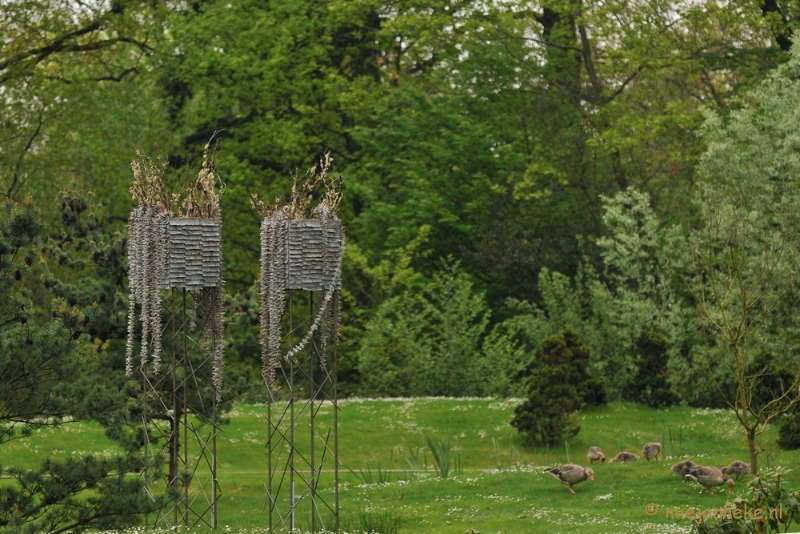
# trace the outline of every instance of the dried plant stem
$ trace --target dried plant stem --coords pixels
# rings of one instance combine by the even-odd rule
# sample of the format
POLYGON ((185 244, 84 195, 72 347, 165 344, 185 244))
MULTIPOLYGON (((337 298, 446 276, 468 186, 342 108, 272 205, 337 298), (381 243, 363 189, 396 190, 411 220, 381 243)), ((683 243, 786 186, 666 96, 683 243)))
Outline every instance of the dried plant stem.
POLYGON ((275 378, 275 370, 280 364, 281 321, 285 305, 285 274, 283 262, 285 254, 286 219, 283 211, 275 211, 273 216, 262 221, 261 232, 261 284, 260 293, 262 305, 260 316, 262 355, 262 374, 269 383, 273 383, 275 378))

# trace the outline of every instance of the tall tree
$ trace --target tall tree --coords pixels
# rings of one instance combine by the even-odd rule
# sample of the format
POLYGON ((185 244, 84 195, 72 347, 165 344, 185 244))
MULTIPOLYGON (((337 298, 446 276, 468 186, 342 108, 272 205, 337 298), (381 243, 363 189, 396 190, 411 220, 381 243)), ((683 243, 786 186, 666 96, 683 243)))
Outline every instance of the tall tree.
POLYGON ((707 360, 710 368, 720 366, 733 378, 734 388, 719 387, 719 393, 737 416, 747 439, 752 472, 757 473, 759 451, 756 440, 769 422, 800 401, 797 391, 800 380, 800 352, 794 339, 799 320, 796 313, 797 267, 800 258, 798 188, 800 184, 800 169, 795 150, 797 135, 794 125, 798 119, 796 103, 800 90, 797 74, 800 70, 800 55, 793 51, 791 61, 772 74, 750 94, 751 103, 725 120, 711 115, 703 129, 710 145, 702 163, 702 170, 714 183, 700 190, 700 226, 689 229, 685 242, 689 255, 681 261, 676 254, 674 265, 697 303, 697 312, 701 329, 708 335, 707 360), (780 360, 769 366, 756 365, 759 353, 770 352, 780 346, 780 360), (767 390, 762 387, 766 381, 774 385, 767 390), (792 372, 784 381, 785 368, 792 372))
POLYGON ((453 253, 487 289, 492 308, 499 308, 508 295, 536 295, 536 277, 543 266, 572 276, 586 251, 598 267, 601 254, 590 246, 603 233, 601 197, 634 186, 651 196, 656 212, 673 220, 684 215, 704 141, 691 134, 702 122, 703 105, 727 110, 738 91, 785 57, 777 47, 767 46, 770 36, 757 10, 734 13, 711 4, 680 6, 665 0, 645 5, 623 1, 600 4, 554 1, 536 5, 521 1, 488 6, 456 1, 419 2, 394 2, 384 15, 378 32, 381 91, 353 132, 363 150, 360 158, 346 169, 356 185, 350 190, 361 206, 350 226, 354 238, 379 262, 382 252, 409 241, 421 225, 431 226, 429 260, 416 261, 415 267, 428 272, 438 257, 453 253), (588 247, 582 252, 575 235, 587 236, 588 247))
POLYGON ((220 0, 191 5, 170 18, 172 45, 163 48, 156 57, 157 75, 175 127, 182 134, 182 148, 173 152, 172 159, 190 161, 215 131, 223 141, 217 164, 228 188, 222 202, 227 282, 236 288, 246 289, 257 274, 258 233, 253 231, 259 221, 255 212, 246 208, 253 191, 271 197, 290 193, 293 173, 307 168, 329 147, 338 170, 348 163, 357 148, 348 131, 354 120, 353 113, 368 97, 378 71, 374 52, 374 32, 379 22, 372 3, 331 1, 265 2, 252 1, 228 2, 220 0))
POLYGON ((118 203, 124 203, 129 161, 137 141, 148 147, 152 144, 167 144, 169 136, 160 125, 159 101, 149 97, 150 90, 146 83, 139 83, 143 63, 163 35, 163 20, 168 11, 163 3, 133 0, 94 3, 47 0, 41 2, 12 0, 4 3, 0 21, 0 31, 4 38, 0 48, 0 85, 3 95, 0 105, 0 193, 21 202, 23 192, 29 191, 43 208, 46 222, 55 222, 50 206, 58 191, 74 180, 102 187, 118 203))

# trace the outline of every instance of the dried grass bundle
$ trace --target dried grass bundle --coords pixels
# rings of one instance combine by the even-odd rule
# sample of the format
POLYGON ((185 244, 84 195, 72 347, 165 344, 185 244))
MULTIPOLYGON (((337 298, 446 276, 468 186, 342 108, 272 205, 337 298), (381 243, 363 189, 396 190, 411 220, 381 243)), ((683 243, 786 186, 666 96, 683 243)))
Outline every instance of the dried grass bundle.
POLYGON ((251 195, 251 204, 254 210, 263 218, 271 218, 279 211, 284 213, 287 220, 317 219, 328 219, 335 218, 342 197, 343 183, 341 176, 330 175, 333 159, 329 151, 325 151, 320 161, 307 170, 303 175, 294 174, 292 190, 288 202, 282 204, 280 197, 276 197, 274 204, 262 199, 256 194, 251 195), (315 199, 319 199, 317 205, 313 205, 315 199))
POLYGON ((159 157, 159 164, 157 164, 149 157, 142 152, 140 148, 136 148, 136 158, 131 162, 134 178, 134 182, 130 189, 131 194, 138 203, 140 207, 151 208, 160 213, 171 212, 174 204, 177 199, 177 195, 168 193, 166 183, 166 177, 169 166, 168 162, 159 157))
POLYGON ((171 213, 173 217, 190 218, 220 218, 219 201, 226 188, 216 171, 215 160, 218 145, 209 141, 204 147, 202 166, 197 175, 178 182, 172 192, 168 191, 167 180, 169 165, 164 156, 158 156, 158 164, 137 148, 136 157, 131 164, 134 177, 134 181, 130 189, 131 194, 141 207, 152 208, 159 213, 171 213))

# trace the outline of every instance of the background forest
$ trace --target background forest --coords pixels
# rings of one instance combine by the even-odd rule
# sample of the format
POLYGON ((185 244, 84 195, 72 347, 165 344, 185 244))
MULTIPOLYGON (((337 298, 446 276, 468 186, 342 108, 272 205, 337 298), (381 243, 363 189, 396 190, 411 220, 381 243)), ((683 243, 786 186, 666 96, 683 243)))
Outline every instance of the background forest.
MULTIPOLYGON (((132 205, 129 190, 137 147, 168 164, 175 184, 200 167, 204 145, 215 135, 217 171, 227 186, 221 204, 226 281, 228 401, 252 394, 259 381, 258 293, 259 215, 250 206, 250 194, 287 197, 293 179, 330 150, 345 186, 340 212, 348 236, 343 268, 343 325, 339 380, 343 396, 522 396, 555 365, 540 353, 541 342, 567 329, 569 343, 579 343, 580 377, 599 401, 625 399, 657 406, 677 403, 708 407, 738 406, 755 427, 742 423, 749 438, 797 401, 783 395, 798 375, 798 270, 800 184, 800 54, 792 52, 793 33, 800 19, 792 0, 645 0, 489 0, 99 1, 9 0, 0 12, 0 191, 8 199, 1 220, 0 442, 67 418, 98 418, 129 451, 137 449, 136 414, 126 400, 132 386, 123 375, 127 319, 126 224, 132 205)), ((105 480, 110 471, 139 469, 132 455, 94 473, 89 465, 81 480, 105 480)), ((77 525, 121 516, 118 508, 98 516, 73 518, 77 525)), ((0 510, 2 524, 19 520, 20 508, 0 510)), ((119 479, 97 495, 121 493, 119 479)), ((34 498, 22 513, 39 518, 34 498)))
POLYGON ((96 302, 103 310, 85 331, 108 359, 119 352, 125 324, 125 245, 132 161, 137 146, 168 161, 177 181, 199 164, 204 144, 217 131, 217 168, 227 187, 222 204, 229 333, 228 367, 254 377, 259 352, 256 313, 259 215, 249 207, 249 195, 286 196, 296 175, 330 149, 346 187, 341 215, 347 228, 341 379, 344 393, 372 395, 521 395, 541 339, 569 327, 589 346, 591 374, 604 378, 610 399, 620 398, 637 374, 635 340, 645 330, 667 337, 668 359, 663 370, 674 393, 690 405, 721 406, 707 358, 716 338, 696 310, 705 304, 696 248, 717 246, 703 231, 728 208, 744 208, 755 240, 743 253, 754 255, 768 239, 783 252, 767 321, 748 342, 784 367, 796 358, 794 256, 798 242, 788 226, 793 224, 791 193, 796 183, 796 62, 790 61, 795 8, 774 2, 485 2, 433 1, 155 2, 119 1, 95 3, 17 0, 4 7, 0 22, 4 39, 0 61, 0 187, 13 203, 30 197, 42 214, 50 245, 43 245, 28 284, 35 306, 45 310, 52 297, 81 308, 96 302), (786 210, 769 214, 784 199, 786 210))

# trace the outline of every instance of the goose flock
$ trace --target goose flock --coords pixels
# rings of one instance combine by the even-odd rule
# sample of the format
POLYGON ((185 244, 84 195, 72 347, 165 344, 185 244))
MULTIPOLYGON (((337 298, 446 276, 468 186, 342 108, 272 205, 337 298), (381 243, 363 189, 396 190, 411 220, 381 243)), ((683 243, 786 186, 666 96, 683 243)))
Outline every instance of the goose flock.
MULTIPOLYGON (((727 485, 730 491, 734 491, 734 481, 731 475, 738 477, 750 474, 750 468, 748 464, 738 460, 721 469, 711 466, 702 466, 690 460, 684 460, 672 466, 671 470, 682 477, 682 482, 688 478, 697 482, 713 495, 712 487, 727 485)), ((567 464, 544 470, 564 484, 569 492, 574 494, 573 485, 589 480, 594 480, 594 470, 575 464, 567 464)), ((621 452, 611 459, 608 463, 619 463, 635 461, 642 458, 648 461, 654 459, 658 464, 662 444, 655 442, 644 444, 641 455, 625 451, 621 452)), ((587 455, 590 464, 598 463, 603 464, 606 458, 599 446, 591 446, 587 455)))

